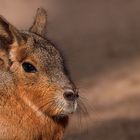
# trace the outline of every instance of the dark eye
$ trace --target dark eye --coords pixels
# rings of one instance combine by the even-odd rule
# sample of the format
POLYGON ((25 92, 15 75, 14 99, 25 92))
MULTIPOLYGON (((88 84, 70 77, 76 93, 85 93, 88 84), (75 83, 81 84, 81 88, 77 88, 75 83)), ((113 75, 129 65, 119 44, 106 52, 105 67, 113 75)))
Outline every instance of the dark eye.
POLYGON ((35 73, 37 70, 32 64, 28 62, 24 62, 22 65, 23 68, 25 72, 31 73, 35 73))

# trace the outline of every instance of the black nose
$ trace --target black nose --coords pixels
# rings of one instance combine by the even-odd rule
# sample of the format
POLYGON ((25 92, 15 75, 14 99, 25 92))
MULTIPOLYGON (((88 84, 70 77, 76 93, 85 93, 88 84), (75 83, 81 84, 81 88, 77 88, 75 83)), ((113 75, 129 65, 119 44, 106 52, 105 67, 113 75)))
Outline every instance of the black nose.
POLYGON ((74 93, 73 91, 65 91, 64 94, 64 98, 69 101, 73 101, 77 99, 79 97, 78 93, 74 93))

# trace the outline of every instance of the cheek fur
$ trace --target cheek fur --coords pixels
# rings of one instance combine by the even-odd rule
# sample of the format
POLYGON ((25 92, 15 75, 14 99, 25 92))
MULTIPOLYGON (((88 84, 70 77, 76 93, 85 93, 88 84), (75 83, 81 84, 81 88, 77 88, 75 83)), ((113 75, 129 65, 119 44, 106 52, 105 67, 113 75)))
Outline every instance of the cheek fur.
POLYGON ((24 94, 23 96, 22 94, 22 99, 24 95, 25 98, 25 102, 30 106, 31 105, 33 106, 31 107, 33 110, 37 110, 43 113, 44 114, 46 114, 52 116, 58 115, 62 112, 62 108, 59 107, 56 103, 56 97, 58 93, 58 90, 56 86, 51 84, 51 86, 49 85, 37 84, 36 82, 36 85, 31 86, 25 85, 27 86, 28 86, 28 91, 26 87, 24 88, 25 84, 23 87, 22 85, 24 93, 24 94))

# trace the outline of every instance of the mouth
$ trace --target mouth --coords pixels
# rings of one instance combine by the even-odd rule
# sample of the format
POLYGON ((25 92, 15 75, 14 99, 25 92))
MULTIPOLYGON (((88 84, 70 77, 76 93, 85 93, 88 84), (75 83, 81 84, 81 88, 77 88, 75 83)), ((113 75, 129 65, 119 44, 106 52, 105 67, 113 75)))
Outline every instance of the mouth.
POLYGON ((49 114, 48 113, 47 111, 45 114, 46 115, 52 117, 58 120, 65 118, 71 115, 76 111, 77 107, 77 101, 73 101, 69 102, 66 101, 64 105, 63 103, 63 107, 62 104, 60 105, 61 104, 57 105, 57 111, 53 113, 49 114))
POLYGON ((60 119, 62 119, 71 115, 76 111, 76 109, 66 108, 67 109, 63 109, 63 111, 59 114, 56 116, 55 117, 55 118, 60 119))
POLYGON ((77 100, 73 100, 69 101, 65 99, 64 98, 59 96, 60 97, 55 98, 55 103, 57 107, 58 112, 57 113, 58 116, 63 116, 61 117, 65 116, 68 116, 74 113, 75 112, 76 112, 78 101, 77 100))
MULTIPOLYGON (((51 102, 49 106, 44 106, 40 109, 41 110, 37 109, 39 113, 40 112, 41 112, 46 116, 54 117, 63 118, 67 117, 75 112, 76 112, 78 102, 77 104, 77 100, 72 101, 68 101, 62 98, 60 98, 62 99, 58 98, 56 99, 52 102, 51 102)), ((36 107, 36 108, 32 108, 35 110, 37 108, 39 107, 36 107)))
POLYGON ((76 111, 77 107, 77 101, 72 101, 70 102, 66 102, 66 104, 64 105, 62 109, 62 113, 60 113, 60 116, 67 116, 74 113, 76 111))

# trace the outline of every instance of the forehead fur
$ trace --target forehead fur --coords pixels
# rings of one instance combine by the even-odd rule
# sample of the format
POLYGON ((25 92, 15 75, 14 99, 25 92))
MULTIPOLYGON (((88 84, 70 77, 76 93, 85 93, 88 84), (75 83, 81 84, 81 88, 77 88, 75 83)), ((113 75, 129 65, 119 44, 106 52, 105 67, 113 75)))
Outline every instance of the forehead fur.
POLYGON ((33 33, 28 32, 24 33, 26 32, 22 33, 22 35, 23 35, 25 39, 26 37, 26 42, 24 47, 19 47, 20 49, 18 50, 21 50, 20 54, 21 55, 19 56, 24 55, 25 58, 25 54, 28 56, 33 56, 33 54, 36 58, 37 59, 43 63, 52 64, 57 65, 57 63, 61 64, 62 63, 62 59, 60 54, 56 47, 48 40, 41 37, 33 33))

